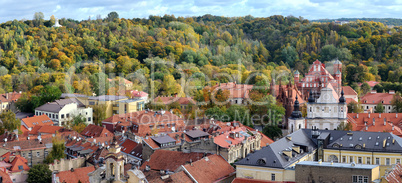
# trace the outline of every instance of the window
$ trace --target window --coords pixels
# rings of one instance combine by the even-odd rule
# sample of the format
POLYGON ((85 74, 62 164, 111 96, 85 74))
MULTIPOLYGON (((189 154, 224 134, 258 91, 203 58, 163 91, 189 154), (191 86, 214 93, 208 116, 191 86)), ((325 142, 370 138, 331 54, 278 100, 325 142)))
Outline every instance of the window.
POLYGON ((37 157, 39 157, 40 156, 40 152, 37 152, 37 157))
POLYGON ((45 157, 47 157, 48 153, 48 151, 45 151, 44 154, 45 157))
POLYGON ((56 114, 56 118, 54 119, 58 119, 58 114, 56 114))
POLYGON ((54 119, 55 118, 55 114, 52 114, 52 118, 54 119))
POLYGON ((346 156, 342 156, 342 163, 347 163, 346 160, 346 156))
POLYGON ((349 161, 350 163, 354 162, 354 160, 353 156, 350 156, 350 160, 349 161))
POLYGON ((271 174, 271 180, 274 181, 275 181, 275 174, 271 174))
POLYGON ((70 116, 68 112, 66 115, 66 118, 70 118, 68 117, 70 116))
POLYGON ((353 175, 352 178, 352 182, 355 183, 368 183, 368 176, 357 175, 353 175))
POLYGON ((25 153, 22 153, 22 155, 25 159, 25 153))
POLYGON ((31 158, 31 155, 33 154, 29 153, 28 154, 28 158, 31 158))
POLYGON ((368 157, 366 159, 366 164, 371 164, 371 159, 372 158, 368 157))
POLYGON ((91 121, 91 117, 90 118, 89 116, 88 121, 91 121))
POLYGON ((400 159, 396 159, 396 164, 400 163, 400 159))
POLYGON ((390 165, 390 158, 386 158, 386 165, 390 165))
POLYGON ((64 119, 64 114, 61 114, 61 119, 64 119))
POLYGON ((376 165, 379 165, 380 163, 380 158, 376 158, 376 165))
POLYGON ((21 165, 19 165, 18 168, 19 170, 23 170, 23 166, 21 165))
POLYGON ((358 164, 362 164, 362 157, 358 157, 358 164))

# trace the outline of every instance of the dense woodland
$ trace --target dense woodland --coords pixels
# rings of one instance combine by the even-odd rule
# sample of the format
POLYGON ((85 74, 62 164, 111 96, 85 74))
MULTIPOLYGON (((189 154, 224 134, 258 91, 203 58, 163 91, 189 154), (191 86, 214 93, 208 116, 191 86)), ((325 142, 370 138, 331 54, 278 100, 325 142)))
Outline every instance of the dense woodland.
POLYGON ((353 86, 359 93, 363 93, 357 83, 373 80, 384 82, 377 89, 381 91, 396 90, 401 92, 402 72, 402 36, 401 27, 395 26, 390 28, 379 22, 357 21, 342 25, 312 22, 306 19, 293 17, 273 16, 265 18, 256 18, 249 16, 232 18, 208 15, 184 18, 171 15, 129 19, 120 18, 116 12, 112 12, 103 19, 99 16, 94 20, 79 21, 63 18, 58 21, 63 27, 52 27, 56 21, 53 15, 50 20, 43 20, 43 13, 35 13, 32 20, 9 21, 0 25, 0 93, 15 91, 27 92, 21 101, 30 101, 28 108, 32 108, 46 102, 39 96, 44 90, 53 91, 58 88, 62 92, 89 94, 114 94, 119 88, 117 83, 108 84, 107 78, 126 78, 134 82, 134 89, 143 90, 155 95, 168 95, 191 96, 200 101, 208 101, 209 90, 217 83, 232 81, 251 84, 261 83, 264 74, 267 79, 281 79, 282 83, 292 82, 292 72, 298 70, 302 75, 306 73, 311 63, 318 59, 325 63, 338 58, 343 64, 343 84, 353 86), (53 88, 42 88, 48 84, 53 88))

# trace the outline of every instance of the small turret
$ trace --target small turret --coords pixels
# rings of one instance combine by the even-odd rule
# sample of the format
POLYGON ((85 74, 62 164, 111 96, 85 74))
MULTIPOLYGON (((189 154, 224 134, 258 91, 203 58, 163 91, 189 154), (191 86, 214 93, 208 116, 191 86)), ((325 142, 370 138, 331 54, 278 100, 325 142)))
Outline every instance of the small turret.
POLYGON ((302 114, 299 108, 299 104, 298 97, 296 94, 296 99, 294 105, 294 109, 291 115, 291 118, 298 119, 296 118, 301 118, 302 116, 302 114))
POLYGON ((341 92, 341 97, 339 99, 339 103, 345 103, 346 101, 346 99, 344 97, 344 93, 343 88, 341 92))

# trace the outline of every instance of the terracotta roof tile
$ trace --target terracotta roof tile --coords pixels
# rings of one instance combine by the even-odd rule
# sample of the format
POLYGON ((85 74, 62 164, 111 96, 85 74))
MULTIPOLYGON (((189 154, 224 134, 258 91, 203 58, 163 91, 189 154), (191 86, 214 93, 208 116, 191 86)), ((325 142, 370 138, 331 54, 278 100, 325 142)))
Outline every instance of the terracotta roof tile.
POLYGON ((11 93, 0 94, 0 102, 10 102, 14 101, 14 102, 18 100, 21 96, 23 94, 15 92, 9 92, 11 93))
POLYGON ((11 161, 12 167, 10 167, 10 171, 13 172, 19 172, 25 170, 23 171, 28 171, 30 169, 27 164, 28 161, 24 158, 18 155, 16 155, 12 162, 11 161))
POLYGON ((195 162, 190 165, 191 164, 184 165, 184 167, 187 171, 197 182, 202 183, 208 183, 218 181, 223 179, 234 174, 235 170, 225 159, 218 155, 212 155, 195 162))
POLYGON ((180 171, 182 172, 175 173, 171 175, 171 178, 174 183, 186 183, 193 182, 193 181, 184 171, 180 171))
POLYGON ((388 183, 398 183, 402 182, 402 167, 400 163, 399 163, 395 165, 391 171, 391 172, 388 173, 385 178, 388 183))
POLYGON ((89 124, 80 134, 87 137, 102 137, 113 136, 113 132, 112 134, 110 131, 103 127, 92 124, 89 124))
POLYGON ((5 172, 0 170, 0 175, 2 178, 2 183, 13 183, 13 182, 10 177, 8 173, 5 172))
POLYGON ((89 183, 89 178, 88 173, 92 172, 96 169, 95 168, 94 166, 88 166, 90 167, 85 167, 81 168, 73 169, 73 171, 70 170, 66 171, 62 171, 57 174, 54 175, 57 177, 59 177, 59 181, 62 182, 72 182, 70 183, 76 182, 89 183))
POLYGON ((381 103, 385 105, 391 105, 391 102, 393 98, 394 94, 384 93, 370 93, 372 92, 368 93, 360 99, 361 103, 364 104, 377 104, 381 103))
POLYGON ((343 92, 344 90, 344 95, 357 95, 356 91, 349 86, 342 86, 343 92))
POLYGON ((123 143, 122 145, 121 143, 121 151, 128 154, 132 151, 134 150, 134 148, 139 144, 129 139, 126 139, 123 143))
POLYGON ((397 113, 370 113, 372 114, 364 113, 358 113, 360 114, 352 113, 347 114, 348 122, 352 124, 352 130, 355 131, 359 131, 380 132, 391 132, 396 135, 402 137, 402 129, 401 131, 402 123, 402 115, 398 115, 397 113), (384 118, 386 122, 384 126, 384 118), (373 123, 373 118, 374 120, 375 123, 373 123))
POLYGON ((36 125, 51 125, 55 124, 53 122, 47 115, 43 114, 44 115, 38 116, 30 117, 22 119, 22 121, 28 128, 32 128, 36 125))
POLYGON ((195 162, 196 161, 202 159, 204 155, 204 153, 199 153, 193 152, 189 153, 185 153, 177 151, 161 150, 156 150, 150 157, 149 161, 144 162, 142 166, 141 165, 141 170, 144 170, 147 165, 153 170, 165 170, 174 171, 179 167, 188 163, 191 161, 195 162))
POLYGON ((260 147, 263 147, 268 146, 268 145, 273 143, 274 141, 265 135, 261 132, 259 130, 259 134, 260 133, 262 137, 261 140, 260 147))

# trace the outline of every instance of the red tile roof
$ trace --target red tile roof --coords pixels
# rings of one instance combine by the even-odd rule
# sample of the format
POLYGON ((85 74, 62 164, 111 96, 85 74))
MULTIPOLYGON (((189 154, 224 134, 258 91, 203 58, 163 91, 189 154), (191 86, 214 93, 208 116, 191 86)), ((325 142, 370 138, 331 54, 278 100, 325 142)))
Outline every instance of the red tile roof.
POLYGON ((11 93, 0 94, 0 102, 10 102, 14 101, 14 102, 18 100, 21 96, 23 94, 15 92, 9 92, 11 93))
MULTIPOLYGON (((373 81, 366 81, 367 84, 372 88, 376 85, 380 83, 381 82, 373 81)), ((359 86, 363 85, 361 84, 363 83, 359 83, 359 86)))
POLYGON ((0 175, 2 178, 2 183, 13 183, 13 182, 10 177, 8 173, 5 172, 0 170, 0 175))
POLYGON ((230 83, 222 83, 212 92, 216 92, 219 90, 217 89, 225 90, 229 90, 230 92, 229 98, 239 98, 248 99, 250 90, 253 88, 253 85, 239 84, 232 82, 228 82, 230 83))
POLYGON ((384 93, 375 93, 369 92, 371 93, 368 93, 360 99, 361 103, 364 104, 377 104, 382 103, 384 105, 391 105, 391 102, 393 98, 394 94, 384 93))
POLYGON ((358 103, 358 101, 353 100, 355 99, 349 98, 345 98, 346 100, 347 105, 348 104, 352 102, 358 103))
POLYGON ((352 113, 347 114, 348 122, 352 124, 352 130, 355 131, 359 131, 380 132, 391 132, 396 135, 402 137, 402 130, 399 128, 402 127, 402 115, 398 115, 397 113, 370 113, 372 114, 364 113, 358 113, 360 114, 352 113), (384 126, 384 118, 386 122, 384 126), (374 125, 373 123, 373 118, 375 123, 374 125))
POLYGON ((349 86, 342 86, 343 92, 344 90, 344 95, 357 95, 357 93, 354 89, 349 86))
POLYGON ((391 172, 388 173, 388 175, 386 175, 385 180, 389 182, 387 183, 401 183, 402 181, 402 167, 400 163, 399 163, 395 165, 391 171, 391 172))
POLYGON ((59 177, 59 181, 62 182, 74 183, 76 182, 89 183, 89 178, 88 173, 92 172, 96 169, 95 168, 94 166, 88 166, 90 167, 85 167, 81 168, 73 169, 73 171, 69 170, 67 171, 62 171, 54 175, 57 177, 59 177))
POLYGON ((44 125, 46 126, 41 126, 41 128, 37 131, 40 132, 41 134, 45 133, 50 134, 55 134, 61 129, 63 128, 59 126, 52 126, 44 125))
POLYGON ((1 157, 3 160, 4 161, 9 162, 10 160, 11 152, 6 152, 5 154, 1 155, 1 157))
POLYGON ((188 164, 183 166, 186 170, 197 182, 202 183, 208 183, 218 181, 230 176, 234 174, 235 170, 225 159, 218 155, 211 155, 195 162, 192 165, 188 164))
POLYGON ((132 94, 130 95, 134 98, 137 98, 146 97, 150 94, 147 93, 142 91, 132 90, 128 90, 126 91, 132 94))
MULTIPOLYGON (((242 178, 238 177, 236 178, 231 182, 234 183, 282 183, 278 181, 270 181, 264 180, 250 179, 242 178)), ((286 182, 289 183, 291 182, 286 182)))
POLYGON ((21 155, 16 155, 12 162, 11 161, 12 166, 9 170, 12 172, 19 172, 24 170, 27 171, 30 169, 27 164, 28 161, 23 157, 19 156, 21 155))
POLYGON ((193 181, 184 171, 180 171, 182 172, 175 173, 171 175, 171 178, 174 183, 186 183, 193 182, 193 181))
POLYGON ((139 144, 129 139, 126 139, 123 143, 122 145, 121 143, 121 151, 128 154, 132 151, 134 150, 134 148, 139 144))
POLYGON ((181 105, 187 105, 191 104, 195 105, 197 103, 190 97, 156 97, 154 100, 154 102, 161 102, 166 105, 176 102, 177 102, 181 105))
POLYGON ((259 130, 259 134, 260 133, 262 137, 261 140, 260 147, 263 147, 268 146, 268 145, 273 143, 274 141, 265 135, 261 132, 259 130))
POLYGON ((104 137, 113 136, 113 132, 112 134, 110 131, 103 127, 92 124, 89 124, 80 134, 87 137, 104 137))
POLYGON ((150 156, 149 160, 145 161, 141 167, 141 170, 144 170, 146 166, 151 166, 149 167, 153 170, 165 170, 174 171, 179 167, 188 163, 191 161, 194 162, 203 158, 204 153, 195 153, 197 152, 186 153, 178 151, 160 150, 162 149, 156 151, 150 156))
POLYGON ((47 115, 44 114, 40 116, 29 117, 22 119, 23 123, 29 128, 33 128, 36 125, 51 125, 55 124, 53 122, 47 115))

